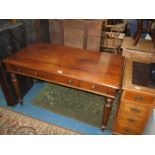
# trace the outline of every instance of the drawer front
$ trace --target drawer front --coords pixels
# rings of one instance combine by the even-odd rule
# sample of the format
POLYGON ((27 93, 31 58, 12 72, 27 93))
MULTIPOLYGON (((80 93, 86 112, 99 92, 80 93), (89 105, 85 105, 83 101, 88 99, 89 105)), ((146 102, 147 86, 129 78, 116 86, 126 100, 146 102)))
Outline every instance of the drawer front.
POLYGON ((60 76, 55 74, 40 72, 32 69, 28 69, 24 67, 19 67, 12 65, 11 68, 11 70, 15 72, 15 73, 19 73, 20 74, 29 76, 40 79, 47 80, 55 82, 59 82, 60 80, 60 76))
POLYGON ((118 118, 118 122, 121 124, 125 124, 129 126, 133 126, 139 128, 144 128, 145 124, 146 121, 144 120, 147 120, 140 117, 136 117, 135 115, 131 115, 120 113, 118 118))
POLYGON ((69 77, 63 76, 61 76, 61 83, 62 83, 69 86, 72 86, 75 87, 73 86, 78 87, 80 86, 80 81, 69 77))
POLYGON ((124 90, 123 99, 137 103, 149 105, 152 105, 154 100, 154 97, 139 93, 135 92, 125 91, 124 90))
POLYGON ((72 87, 77 87, 83 89, 87 91, 89 91, 103 95, 108 95, 112 97, 115 97, 116 91, 116 89, 110 88, 102 85, 96 84, 94 84, 90 82, 77 80, 78 79, 71 78, 61 74, 57 75, 57 74, 48 73, 37 71, 36 70, 23 67, 19 67, 14 65, 9 65, 8 68, 9 71, 12 71, 18 74, 26 75, 29 76, 40 79, 52 82, 58 83, 64 85, 66 85, 72 87))
POLYGON ((151 110, 151 108, 146 106, 142 106, 141 104, 141 106, 137 104, 131 102, 131 103, 122 102, 121 105, 122 103, 120 110, 120 112, 125 114, 134 115, 138 117, 142 117, 143 119, 147 117, 151 110))
POLYGON ((143 133, 143 129, 134 127, 133 126, 129 126, 124 124, 117 124, 116 130, 114 130, 118 133, 125 135, 138 135, 143 133))
POLYGON ((85 81, 83 82, 84 81, 80 82, 80 87, 85 89, 88 90, 89 90, 95 93, 103 94, 103 95, 107 94, 113 96, 115 96, 116 92, 116 90, 112 88, 107 87, 102 85, 96 84, 94 84, 90 82, 85 81))

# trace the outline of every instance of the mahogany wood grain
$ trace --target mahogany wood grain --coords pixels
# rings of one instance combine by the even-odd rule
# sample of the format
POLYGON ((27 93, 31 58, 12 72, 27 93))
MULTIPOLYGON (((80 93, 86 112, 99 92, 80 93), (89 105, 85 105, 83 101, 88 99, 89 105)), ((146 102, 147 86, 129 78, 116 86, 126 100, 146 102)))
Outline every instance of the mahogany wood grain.
POLYGON ((105 129, 108 122, 112 107, 113 101, 113 99, 111 98, 106 97, 105 100, 105 102, 103 110, 103 115, 101 125, 101 129, 105 130, 103 129, 105 129))
POLYGON ((130 126, 129 126, 125 124, 119 124, 118 122, 116 129, 116 134, 118 130, 119 132, 117 133, 121 134, 120 133, 124 135, 140 135, 143 131, 143 129, 130 126))
POLYGON ((22 98, 20 89, 18 81, 16 75, 13 73, 11 73, 11 76, 14 87, 16 91, 16 94, 18 98, 18 102, 22 104, 22 98))
POLYGON ((140 107, 138 103, 133 103, 130 101, 127 102, 123 101, 122 100, 121 105, 120 112, 126 114, 128 114, 132 116, 135 115, 139 117, 142 117, 144 119, 148 116, 149 112, 151 109, 150 107, 145 106, 141 105, 140 107))
POLYGON ((125 124, 129 126, 133 126, 138 128, 141 127, 139 128, 144 128, 145 123, 145 119, 143 119, 139 117, 132 115, 130 115, 122 113, 121 114, 119 118, 120 125, 121 124, 125 124))
MULTIPOLYGON (((94 93, 102 95, 108 97, 107 101, 105 105, 102 124, 103 129, 106 125, 109 118, 112 105, 112 101, 115 97, 118 90, 121 89, 121 85, 123 73, 124 58, 123 56, 106 53, 100 53, 95 51, 91 51, 87 50, 70 47, 57 45, 50 45, 45 43, 37 42, 23 49, 14 55, 7 58, 3 61, 5 65, 7 71, 15 74, 19 74, 40 79, 45 81, 52 82, 74 88, 94 93)), ((17 94, 19 94, 18 89, 15 84, 17 94)))
POLYGON ((152 96, 146 95, 145 93, 141 93, 130 91, 124 91, 124 100, 128 100, 133 102, 138 103, 142 105, 144 104, 145 105, 152 105, 153 101, 154 101, 154 97, 152 96))
POLYGON ((51 73, 60 74, 56 71, 60 70, 63 71, 63 75, 68 75, 71 77, 75 77, 78 79, 80 79, 93 82, 110 87, 111 87, 115 89, 119 89, 120 88, 123 72, 124 57, 112 54, 106 53, 91 52, 91 53, 87 50, 80 49, 69 47, 53 45, 49 45, 45 43, 35 43, 29 46, 30 47, 25 48, 16 54, 4 60, 3 62, 21 66, 29 68, 34 68, 40 71, 42 71, 51 73))

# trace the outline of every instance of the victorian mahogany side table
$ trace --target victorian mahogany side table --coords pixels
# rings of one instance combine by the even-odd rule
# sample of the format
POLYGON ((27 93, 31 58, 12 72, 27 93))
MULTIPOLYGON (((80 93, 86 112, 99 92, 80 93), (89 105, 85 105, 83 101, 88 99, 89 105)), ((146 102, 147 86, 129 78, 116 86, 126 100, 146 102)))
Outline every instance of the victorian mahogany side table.
POLYGON ((118 92, 121 88, 122 79, 123 75, 124 57, 123 56, 107 53, 101 53, 94 51, 87 50, 57 45, 50 45, 45 43, 37 42, 32 44, 13 55, 3 60, 5 67, 7 72, 10 72, 16 93, 18 97, 18 101, 22 104, 22 98, 19 84, 16 75, 18 74, 34 78, 40 79, 45 81, 54 83, 81 90, 105 96, 105 102, 103 110, 103 115, 101 125, 102 130, 106 127, 110 114, 113 102, 118 92))

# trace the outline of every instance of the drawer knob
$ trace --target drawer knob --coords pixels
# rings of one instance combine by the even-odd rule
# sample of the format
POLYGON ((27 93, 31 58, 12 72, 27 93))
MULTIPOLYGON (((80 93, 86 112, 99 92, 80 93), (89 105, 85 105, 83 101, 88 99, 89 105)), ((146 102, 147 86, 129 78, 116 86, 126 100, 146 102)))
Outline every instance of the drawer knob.
POLYGON ((127 121, 131 123, 135 122, 135 120, 131 118, 128 118, 127 121))
POLYGON ((124 130, 126 133, 130 133, 131 132, 129 128, 124 128, 124 130))
POLYGON ((90 88, 95 89, 95 84, 92 84, 92 87, 90 88))
POLYGON ((72 84, 72 80, 70 80, 72 79, 68 80, 68 84, 71 85, 72 84))
POLYGON ((130 108, 131 111, 137 113, 141 112, 140 111, 139 109, 135 108, 130 108))
POLYGON ((39 72, 34 72, 34 76, 35 74, 37 77, 38 73, 39 72))
POLYGON ((145 99, 141 96, 134 96, 134 100, 137 102, 141 102, 145 99))

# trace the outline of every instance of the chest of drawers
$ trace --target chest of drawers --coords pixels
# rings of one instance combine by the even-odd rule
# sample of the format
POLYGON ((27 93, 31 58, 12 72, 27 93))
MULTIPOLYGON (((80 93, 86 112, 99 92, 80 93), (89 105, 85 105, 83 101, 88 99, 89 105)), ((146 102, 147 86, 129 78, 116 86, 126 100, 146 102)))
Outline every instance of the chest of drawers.
POLYGON ((150 88, 133 84, 132 79, 132 69, 133 65, 132 60, 127 59, 126 61, 124 78, 123 85, 123 91, 118 111, 113 130, 113 134, 135 135, 143 134, 143 132, 144 130, 151 113, 154 107, 155 103, 155 89, 150 88))

